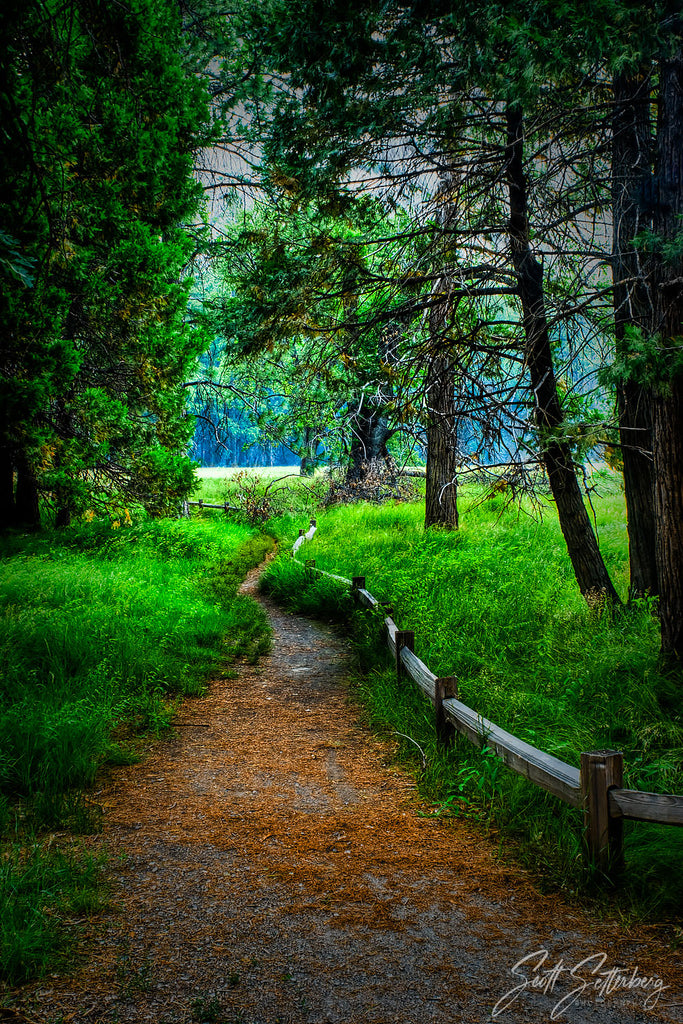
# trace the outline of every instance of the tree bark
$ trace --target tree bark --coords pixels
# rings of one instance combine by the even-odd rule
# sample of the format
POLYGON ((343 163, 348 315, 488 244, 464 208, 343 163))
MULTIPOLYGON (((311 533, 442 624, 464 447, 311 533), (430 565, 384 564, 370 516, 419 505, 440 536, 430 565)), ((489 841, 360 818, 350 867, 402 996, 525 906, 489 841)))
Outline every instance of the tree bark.
POLYGON ((653 220, 654 233, 660 238, 660 247, 653 261, 653 291, 655 303, 654 335, 658 342, 658 355, 668 369, 655 391, 653 406, 653 447, 655 478, 656 551, 660 590, 660 611, 662 655, 679 660, 683 659, 683 370, 680 365, 683 331, 683 258, 664 254, 661 245, 678 237, 683 229, 683 49, 679 46, 674 54, 661 62, 659 84, 659 110, 656 151, 656 184, 658 193, 653 220))
POLYGON ((315 456, 314 449, 316 444, 314 431, 309 427, 305 427, 303 431, 303 453, 300 460, 300 475, 303 477, 309 477, 313 476, 315 469, 315 456))
MULTIPOLYGON (((633 240, 643 226, 642 199, 650 174, 652 147, 652 129, 650 111, 651 78, 647 67, 638 74, 622 73, 614 77, 613 88, 614 103, 612 159, 613 250, 612 261, 616 355, 623 355, 628 326, 633 326, 648 333, 652 315, 652 298, 646 277, 645 256, 635 248, 633 240)), ((655 546, 654 485, 652 449, 652 396, 650 388, 635 381, 625 381, 617 386, 617 402, 627 515, 630 567, 630 597, 658 594, 658 585, 655 546)))
POLYGON ((60 504, 57 508, 55 516, 55 526, 58 528, 65 528, 70 526, 72 521, 72 510, 65 504, 60 504))
MULTIPOLYGON (((355 485, 364 484, 370 477, 388 478, 392 488, 397 486, 395 468, 386 444, 392 435, 385 409, 393 396, 393 389, 390 379, 380 377, 373 396, 364 396, 359 411, 354 418, 349 464, 346 476, 347 484, 355 485)), ((380 337, 378 345, 378 366, 392 367, 397 361, 401 333, 390 325, 380 337)))
POLYGON ((16 516, 14 493, 14 467, 10 449, 4 445, 0 447, 0 528, 5 528, 14 524, 16 516))
POLYGON ((350 459, 346 477, 348 484, 362 484, 373 475, 385 476, 389 459, 387 441, 390 435, 387 419, 380 411, 371 410, 367 413, 361 412, 355 418, 350 454, 350 459))
POLYGON ((531 250, 528 215, 527 186, 524 170, 524 122, 521 110, 507 108, 507 138, 505 167, 510 206, 509 235, 512 259, 522 306, 525 341, 525 354, 532 388, 535 398, 535 420, 542 448, 543 459, 560 524, 580 591, 587 600, 607 600, 617 604, 619 599, 603 561, 590 520, 584 504, 569 445, 562 438, 563 415, 556 385, 545 306, 542 267, 531 250))
POLYGON ((679 372, 668 393, 657 392, 653 404, 653 445, 655 456, 655 512, 657 519, 656 548, 658 573, 660 584, 659 609, 661 628, 661 649, 664 656, 683 660, 683 380, 679 372))
POLYGON ((426 387, 427 415, 427 454, 426 477, 425 527, 440 526, 450 529, 458 529, 457 492, 457 425, 455 401, 455 370, 454 361, 443 336, 450 306, 449 300, 445 290, 447 282, 440 280, 436 289, 443 294, 443 301, 433 306, 430 312, 430 330, 432 351, 429 356, 426 387))
POLYGON ((438 526, 454 529, 458 528, 457 493, 457 450, 456 441, 455 376, 453 360, 448 353, 430 356, 427 378, 427 400, 428 404, 425 527, 438 526))
POLYGON ((17 525, 30 529, 36 529, 40 527, 40 519, 39 498, 36 477, 26 455, 22 451, 17 458, 17 481, 15 498, 16 520, 17 525))

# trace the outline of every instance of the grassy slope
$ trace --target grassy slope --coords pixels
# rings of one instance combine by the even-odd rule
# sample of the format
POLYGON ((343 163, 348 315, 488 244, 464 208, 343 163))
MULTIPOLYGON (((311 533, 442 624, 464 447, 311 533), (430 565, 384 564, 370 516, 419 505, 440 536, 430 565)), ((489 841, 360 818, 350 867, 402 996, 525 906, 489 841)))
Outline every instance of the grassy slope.
POLYGON ((96 863, 56 847, 44 830, 67 825, 74 831, 93 829, 97 816, 85 793, 100 765, 131 759, 137 736, 169 726, 179 696, 200 694, 209 674, 236 653, 255 656, 269 645, 269 633, 263 612, 254 602, 235 593, 246 571, 261 560, 272 542, 247 527, 208 517, 191 521, 158 521, 115 529, 107 522, 31 537, 14 536, 3 541, 0 583, 0 820, 5 839, 0 867, 1 968, 6 978, 15 981, 44 969, 61 945, 59 919, 99 904, 96 863))
MULTIPOLYGON (((391 602, 398 626, 416 630, 416 653, 439 675, 457 675, 462 699, 486 716, 535 745, 577 766, 581 751, 609 747, 625 751, 627 786, 664 792, 683 792, 683 715, 675 681, 657 672, 658 628, 646 604, 613 616, 589 610, 579 595, 556 519, 550 512, 540 521, 504 508, 500 497, 476 506, 473 492, 462 501, 462 528, 456 533, 423 530, 421 505, 361 506, 334 509, 319 520, 319 532, 301 556, 315 559, 319 567, 348 576, 365 574, 368 588, 379 600, 391 602)), ((372 718, 386 728, 411 735, 428 753, 428 768, 422 781, 438 813, 464 813, 476 807, 506 832, 506 842, 515 836, 521 841, 518 853, 566 888, 581 886, 580 815, 500 766, 496 758, 479 754, 462 739, 449 755, 436 749, 429 707, 415 691, 398 688, 364 614, 355 616, 361 673, 359 686, 372 718)), ((683 838, 676 829, 627 822, 627 896, 653 912, 673 912, 683 904, 683 881, 680 874, 683 838)), ((597 503, 601 545, 617 586, 625 593, 628 568, 622 496, 614 488, 597 503)), ((268 585, 283 596, 295 586, 297 607, 343 613, 345 598, 329 580, 302 588, 300 567, 281 559, 270 568, 268 585)))

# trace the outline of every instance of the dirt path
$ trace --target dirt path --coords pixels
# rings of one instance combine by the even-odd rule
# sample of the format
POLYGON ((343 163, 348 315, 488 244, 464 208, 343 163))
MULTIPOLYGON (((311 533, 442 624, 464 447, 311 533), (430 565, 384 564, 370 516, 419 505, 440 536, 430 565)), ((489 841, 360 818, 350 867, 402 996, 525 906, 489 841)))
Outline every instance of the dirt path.
MULTIPOLYGON (((74 978, 44 980, 24 992, 25 1014, 35 1021, 185 1024, 193 1019, 245 1024, 421 1024, 425 1022, 544 1021, 552 1019, 607 1024, 683 1020, 683 989, 669 955, 665 958, 647 932, 625 935, 615 926, 597 927, 555 898, 540 896, 523 872, 496 865, 482 839, 464 825, 420 816, 412 779, 388 765, 391 751, 361 728, 343 685, 347 649, 342 638, 323 625, 290 615, 263 599, 275 634, 272 654, 255 667, 241 666, 238 679, 214 683, 208 699, 186 703, 177 734, 142 764, 119 770, 101 798, 107 810, 103 841, 114 863, 114 898, 119 910, 98 923, 89 937, 95 955, 74 978), (522 968, 530 983, 493 1019, 492 1010, 505 993, 525 983, 511 972, 518 960, 531 954, 538 969, 522 968), (621 968, 632 988, 595 993, 596 971, 621 968), (651 976, 660 973, 670 987, 648 1008, 653 995, 651 976), (545 993, 531 988, 533 978, 544 983, 545 993)), ((245 582, 245 591, 256 592, 255 572, 245 582)))

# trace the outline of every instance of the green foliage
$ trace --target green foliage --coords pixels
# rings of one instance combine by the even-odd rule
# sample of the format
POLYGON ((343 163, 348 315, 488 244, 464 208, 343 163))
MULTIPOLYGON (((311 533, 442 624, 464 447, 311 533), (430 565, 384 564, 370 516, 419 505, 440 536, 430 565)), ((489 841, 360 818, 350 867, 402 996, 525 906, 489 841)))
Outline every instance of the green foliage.
POLYGON ((256 210, 225 227, 225 240, 217 265, 224 280, 204 306, 203 315, 220 335, 223 348, 222 381, 238 394, 250 396, 251 418, 274 441, 285 441, 313 469, 317 464, 343 461, 358 427, 355 420, 368 410, 387 419, 392 436, 417 415, 415 393, 422 375, 414 367, 400 362, 403 331, 400 310, 406 296, 426 286, 417 273, 407 283, 414 251, 404 243, 375 245, 375 238, 409 229, 406 213, 397 207, 389 213, 379 201, 363 197, 348 205, 343 216, 332 214, 321 201, 256 210), (390 287, 383 285, 390 272, 395 280, 390 287))
POLYGON ((273 595, 284 604, 302 614, 341 618, 348 617, 353 607, 346 585, 322 576, 314 579, 312 573, 303 569, 300 562, 293 560, 286 552, 270 565, 261 582, 264 591, 273 595))
MULTIPOLYGON (((461 447, 468 452, 489 447, 498 462, 512 432, 521 439, 513 459, 540 452, 528 412, 535 404, 524 359, 525 328, 510 248, 494 242, 508 218, 505 109, 523 109, 529 226, 554 253, 543 261, 544 307, 556 347, 557 376, 566 376, 568 397, 597 395, 596 371, 606 347, 604 290, 572 241, 576 220, 593 207, 597 225, 610 201, 603 171, 587 153, 586 139, 603 160, 604 122, 597 113, 609 99, 610 71, 630 64, 639 45, 652 53, 657 14, 641 5, 600 0, 587 16, 584 4, 433 2, 398 8, 370 3, 346 4, 269 0, 245 16, 244 41, 272 91, 265 104, 260 81, 251 126, 263 153, 262 186, 273 198, 267 213, 227 250, 231 266, 247 266, 231 295, 233 334, 250 351, 329 333, 336 345, 319 365, 380 407, 395 429, 421 430, 428 404, 423 373, 429 355, 437 348, 451 353, 458 370, 456 385, 461 447), (374 333, 391 323, 402 336, 397 366, 382 367, 394 376, 390 385, 378 375, 374 333), (559 186, 571 165, 573 189, 559 186), (449 309, 441 313, 432 290, 449 309)), ((579 460, 605 438, 586 414, 557 433, 579 460)), ((598 226, 593 242, 599 250, 605 235, 598 226)), ((354 403, 338 414, 347 421, 354 403)))
MULTIPOLYGON (((665 263, 675 263, 683 257, 683 230, 679 230, 667 238, 660 237, 650 229, 644 229, 634 238, 634 244, 643 251, 647 253, 655 253, 661 256, 665 263)), ((674 222, 681 223, 681 216, 675 218, 674 222)))
POLYGON ((623 339, 613 363, 602 372, 601 377, 604 383, 610 384, 634 382, 666 393, 671 384, 672 379, 683 372, 683 348, 680 344, 664 343, 660 337, 647 337, 641 329, 634 325, 626 325, 623 339))
MULTIPOLYGON (((460 531, 422 530, 420 506, 363 506, 336 508, 320 518, 316 537, 302 548, 301 558, 316 558, 316 566, 344 576, 365 575, 368 589, 380 600, 391 603, 396 624, 416 632, 416 652, 437 675, 457 675, 461 699, 486 717, 534 745, 578 767, 582 750, 609 748, 624 750, 627 786, 648 791, 683 792, 683 710, 679 691, 658 669, 658 625, 647 600, 614 614, 587 609, 579 594, 557 522, 551 511, 540 521, 504 506, 501 496, 482 501, 480 492, 470 487, 462 500, 466 510, 460 531)), ((412 684, 398 687, 380 637, 382 621, 363 611, 352 614, 359 676, 356 685, 374 724, 412 738, 427 754, 427 768, 420 775, 425 794, 434 802, 434 813, 483 814, 503 828, 525 862, 542 867, 547 877, 572 891, 582 884, 580 815, 461 740, 446 753, 436 746, 431 708, 412 684)), ((628 827, 626 893, 655 913, 679 908, 680 888, 667 873, 680 852, 675 830, 628 827), (641 871, 646 862, 648 883, 643 885, 641 871)), ((310 582, 302 565, 286 557, 269 567, 265 585, 312 612, 349 615, 342 584, 310 582), (336 602, 326 596, 326 590, 337 592, 336 602)), ((601 543, 614 579, 626 591, 628 566, 622 496, 606 476, 597 505, 601 543)), ((406 757, 417 756, 411 742, 403 741, 406 757)))
POLYGON ((0 230, 0 271, 3 277, 13 278, 26 287, 33 287, 34 279, 32 272, 33 262, 22 255, 19 250, 17 241, 5 232, 0 230))

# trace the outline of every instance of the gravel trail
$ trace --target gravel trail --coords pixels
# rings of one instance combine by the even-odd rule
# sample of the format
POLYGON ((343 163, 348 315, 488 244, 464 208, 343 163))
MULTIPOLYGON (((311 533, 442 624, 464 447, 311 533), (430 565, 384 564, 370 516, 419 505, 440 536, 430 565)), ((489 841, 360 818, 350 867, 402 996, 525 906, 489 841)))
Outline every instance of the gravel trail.
POLYGON ((192 1020, 242 1024, 440 1024, 499 1021, 511 1024, 557 1020, 584 1024, 648 1024, 683 1020, 683 987, 675 961, 658 946, 656 929, 625 930, 612 923, 597 923, 556 896, 542 896, 524 871, 497 864, 486 841, 466 823, 423 816, 412 778, 391 764, 392 747, 371 736, 362 726, 344 684, 348 652, 344 638, 327 626, 287 613, 256 593, 258 570, 242 586, 265 605, 274 633, 272 653, 255 666, 239 665, 239 678, 214 681, 206 699, 185 702, 174 737, 155 746, 144 763, 115 770, 98 797, 105 809, 104 833, 95 841, 110 853, 114 909, 89 926, 87 938, 92 954, 73 977, 45 979, 21 991, 22 1018, 37 1022, 189 1024, 192 1020))

